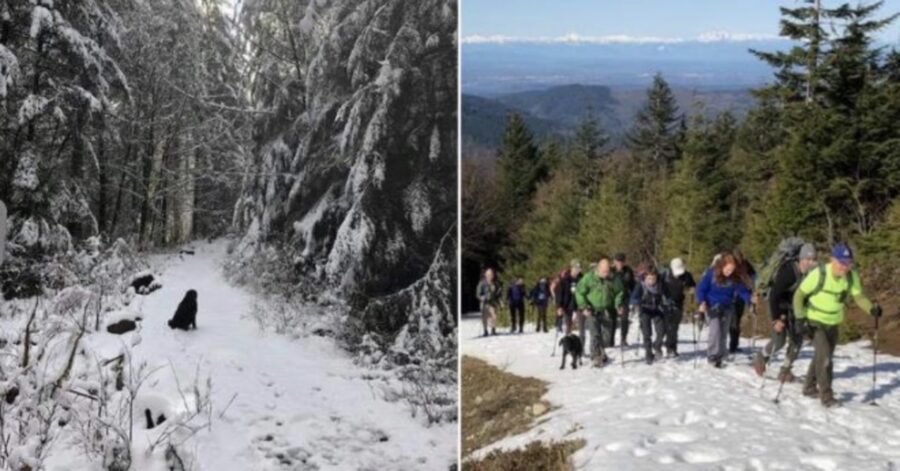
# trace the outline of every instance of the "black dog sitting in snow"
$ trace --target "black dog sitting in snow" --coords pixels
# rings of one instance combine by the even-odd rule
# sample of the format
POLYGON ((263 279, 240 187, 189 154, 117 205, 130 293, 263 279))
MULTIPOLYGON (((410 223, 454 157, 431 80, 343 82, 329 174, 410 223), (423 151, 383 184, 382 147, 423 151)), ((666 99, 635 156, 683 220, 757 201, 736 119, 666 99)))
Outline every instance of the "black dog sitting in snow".
POLYGON ((560 340, 559 344, 563 350, 562 363, 560 369, 565 369, 566 358, 567 354, 572 356, 572 369, 577 369, 578 364, 582 361, 583 351, 583 342, 577 334, 572 333, 565 336, 560 340))
POLYGON ((190 330, 191 328, 196 329, 197 297, 197 292, 194 290, 188 290, 184 298, 179 304, 173 318, 167 322, 169 327, 175 329, 190 330))

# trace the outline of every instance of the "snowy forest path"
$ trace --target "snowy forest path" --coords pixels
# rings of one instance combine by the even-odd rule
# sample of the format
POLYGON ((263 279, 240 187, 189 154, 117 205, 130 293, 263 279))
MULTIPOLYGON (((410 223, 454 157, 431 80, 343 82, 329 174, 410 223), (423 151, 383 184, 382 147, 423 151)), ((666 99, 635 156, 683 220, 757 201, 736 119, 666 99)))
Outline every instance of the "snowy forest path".
MULTIPOLYGON (((540 423, 523 434, 505 438, 478 451, 478 457, 496 448, 520 447, 532 441, 585 439, 587 444, 572 457, 577 469, 615 469, 650 470, 665 466, 669 469, 741 469, 868 470, 893 469, 900 464, 900 432, 896 425, 900 412, 900 359, 886 355, 879 355, 878 381, 874 396, 879 406, 870 406, 872 354, 867 341, 838 346, 835 356, 834 389, 843 406, 825 410, 817 400, 801 396, 802 380, 785 386, 780 405, 773 404, 778 384, 774 377, 781 365, 783 350, 770 368, 765 386, 752 369, 748 354, 739 354, 720 371, 706 364, 704 342, 692 352, 690 323, 681 324, 679 357, 644 365, 642 348, 633 345, 626 348, 624 367, 620 360, 619 348, 609 350, 615 361, 603 369, 586 368, 559 370, 559 356, 551 358, 554 333, 534 334, 532 325, 526 326, 527 334, 480 338, 480 318, 461 321, 460 336, 463 354, 474 356, 515 375, 538 378, 550 384, 544 399, 557 406, 536 421, 540 423), (700 357, 696 370, 693 366, 694 354, 700 357)), ((806 344, 793 370, 799 379, 805 374, 813 350, 806 344)), ((636 342, 637 334, 632 332, 631 341, 636 342)))
POLYGON ((254 307, 254 295, 229 283, 224 276, 225 241, 194 244, 195 255, 161 256, 154 257, 164 287, 135 301, 142 316, 141 343, 133 349, 134 363, 145 362, 160 369, 148 385, 172 400, 180 401, 178 390, 190 390, 197 375, 200 383, 211 377, 215 418, 211 431, 198 435, 193 453, 202 469, 418 469, 444 465, 441 450, 448 450, 443 438, 453 437, 443 428, 427 428, 411 417, 403 402, 386 402, 381 396, 376 380, 378 373, 354 365, 348 354, 338 348, 332 340, 319 337, 295 338, 261 332, 259 325, 247 316, 254 307), (171 330, 166 323, 189 288, 198 291, 197 331, 171 330))

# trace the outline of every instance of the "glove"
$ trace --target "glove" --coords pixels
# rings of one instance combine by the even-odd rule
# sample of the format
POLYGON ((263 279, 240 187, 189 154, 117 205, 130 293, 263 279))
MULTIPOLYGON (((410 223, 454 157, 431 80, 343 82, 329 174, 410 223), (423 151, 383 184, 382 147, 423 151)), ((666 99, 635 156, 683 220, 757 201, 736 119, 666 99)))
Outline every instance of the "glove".
POLYGON ((882 315, 882 308, 877 304, 872 307, 872 308, 870 312, 871 315, 876 318, 880 318, 882 315))

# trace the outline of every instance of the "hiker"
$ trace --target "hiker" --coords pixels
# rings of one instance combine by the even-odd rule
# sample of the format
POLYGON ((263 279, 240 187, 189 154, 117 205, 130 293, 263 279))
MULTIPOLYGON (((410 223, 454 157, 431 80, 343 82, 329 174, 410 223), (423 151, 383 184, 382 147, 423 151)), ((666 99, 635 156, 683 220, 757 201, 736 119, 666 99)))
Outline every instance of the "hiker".
POLYGON ((495 271, 491 268, 487 268, 484 273, 483 277, 477 286, 476 293, 481 305, 482 322, 484 331, 483 336, 487 337, 489 333, 488 329, 490 328, 490 335, 496 335, 496 314, 501 299, 502 287, 495 277, 495 271))
POLYGON ((746 276, 739 271, 743 268, 732 253, 726 252, 719 255, 713 266, 705 272, 696 290, 698 309, 702 316, 706 318, 709 324, 708 337, 708 362, 718 368, 722 367, 725 354, 727 329, 735 313, 735 302, 739 297, 747 304, 751 304, 751 293, 744 281, 746 276))
POLYGON ((623 294, 625 302, 623 311, 624 315, 614 314, 612 328, 611 343, 609 346, 615 346, 615 330, 620 327, 621 335, 621 341, 624 346, 628 346, 627 337, 629 325, 628 310, 628 303, 631 298, 631 292, 635 289, 636 281, 634 272, 631 267, 627 265, 626 254, 619 252, 614 255, 614 275, 620 280, 624 290, 623 294))
POLYGON ((587 322, 591 334, 590 349, 591 358, 595 367, 601 367, 610 361, 603 348, 612 344, 614 314, 624 314, 624 289, 620 279, 612 273, 609 259, 603 256, 598 262, 595 270, 588 273, 577 283, 576 296, 577 304, 587 322))
MULTIPOLYGON (((728 339, 728 350, 731 355, 739 352, 739 346, 741 331, 741 322, 747 304, 741 298, 735 299, 734 314, 729 324, 728 339)), ((732 251, 739 266, 738 272, 741 273, 744 283, 749 287, 753 286, 756 273, 754 267, 744 256, 740 250, 736 249, 732 251)))
POLYGON ((659 282, 659 276, 654 268, 649 268, 644 274, 642 282, 637 283, 631 296, 630 305, 635 306, 639 313, 639 319, 645 353, 645 360, 646 364, 652 364, 655 358, 662 356, 662 350, 665 325, 664 306, 667 302, 664 296, 663 289, 659 282), (657 334, 653 340, 653 332, 657 334))
MULTIPOLYGON (((761 351, 756 353, 753 365, 754 369, 758 375, 762 376, 765 372, 772 355, 787 345, 785 361, 778 375, 779 382, 791 382, 795 379, 791 368, 802 346, 803 339, 799 332, 793 308, 793 296, 805 274, 817 264, 815 247, 811 244, 803 243, 796 254, 786 253, 781 256, 783 258, 774 269, 768 291, 769 312, 772 323, 772 332, 770 340, 761 351)), ((784 250, 793 251, 789 248, 784 250)))
POLYGON ((546 277, 542 277, 532 289, 529 296, 530 300, 536 311, 536 332, 548 332, 547 321, 547 310, 550 297, 550 288, 546 277))
POLYGON ((507 298, 510 315, 511 327, 511 333, 516 333, 518 323, 518 333, 523 333, 525 317, 525 306, 527 295, 525 284, 522 277, 517 277, 513 285, 508 289, 507 298))
POLYGON ((668 301, 667 308, 664 313, 665 325, 664 323, 666 357, 678 357, 678 333, 683 316, 686 294, 696 288, 696 283, 691 273, 686 270, 684 262, 681 258, 675 258, 670 261, 669 269, 664 271, 661 277, 661 285, 664 295, 664 299, 668 301))
POLYGON ((838 243, 833 247, 830 262, 813 268, 805 276, 793 296, 793 309, 803 332, 811 335, 814 349, 814 354, 807 373, 803 392, 805 396, 819 398, 824 407, 831 407, 840 403, 833 395, 832 387, 833 371, 833 356, 838 337, 839 327, 844 320, 847 297, 851 296, 858 307, 877 319, 882 315, 881 307, 871 302, 864 294, 858 271, 853 269, 854 259, 852 251, 846 244, 838 243))
MULTIPOLYGON (((556 299, 557 311, 558 318, 561 318, 564 325, 566 334, 571 333, 573 329, 573 323, 577 310, 577 304, 575 295, 576 287, 582 277, 581 268, 581 263, 577 260, 572 260, 568 270, 562 275, 558 284, 556 299)), ((584 331, 581 331, 580 337, 584 340, 584 331)))
POLYGON ((555 307, 554 312, 556 313, 555 318, 555 325, 557 333, 562 333, 563 321, 564 319, 557 304, 559 293, 560 280, 565 276, 567 269, 562 269, 550 282, 549 288, 551 299, 555 307))

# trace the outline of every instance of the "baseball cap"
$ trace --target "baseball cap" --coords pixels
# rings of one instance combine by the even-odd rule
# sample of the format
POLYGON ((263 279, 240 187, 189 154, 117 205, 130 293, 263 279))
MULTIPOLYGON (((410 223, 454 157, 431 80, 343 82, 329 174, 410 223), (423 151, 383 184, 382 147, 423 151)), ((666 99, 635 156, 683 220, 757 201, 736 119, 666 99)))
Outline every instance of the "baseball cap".
POLYGON ((842 265, 852 265, 854 261, 852 251, 849 246, 843 243, 837 243, 833 248, 832 253, 832 257, 839 261, 842 265))
POLYGON ((670 263, 670 268, 673 275, 677 276, 681 276, 685 272, 685 268, 684 261, 680 258, 673 258, 670 263))
POLYGON ((579 269, 580 271, 581 267, 581 264, 579 260, 577 259, 573 259, 570 263, 570 268, 579 269))

